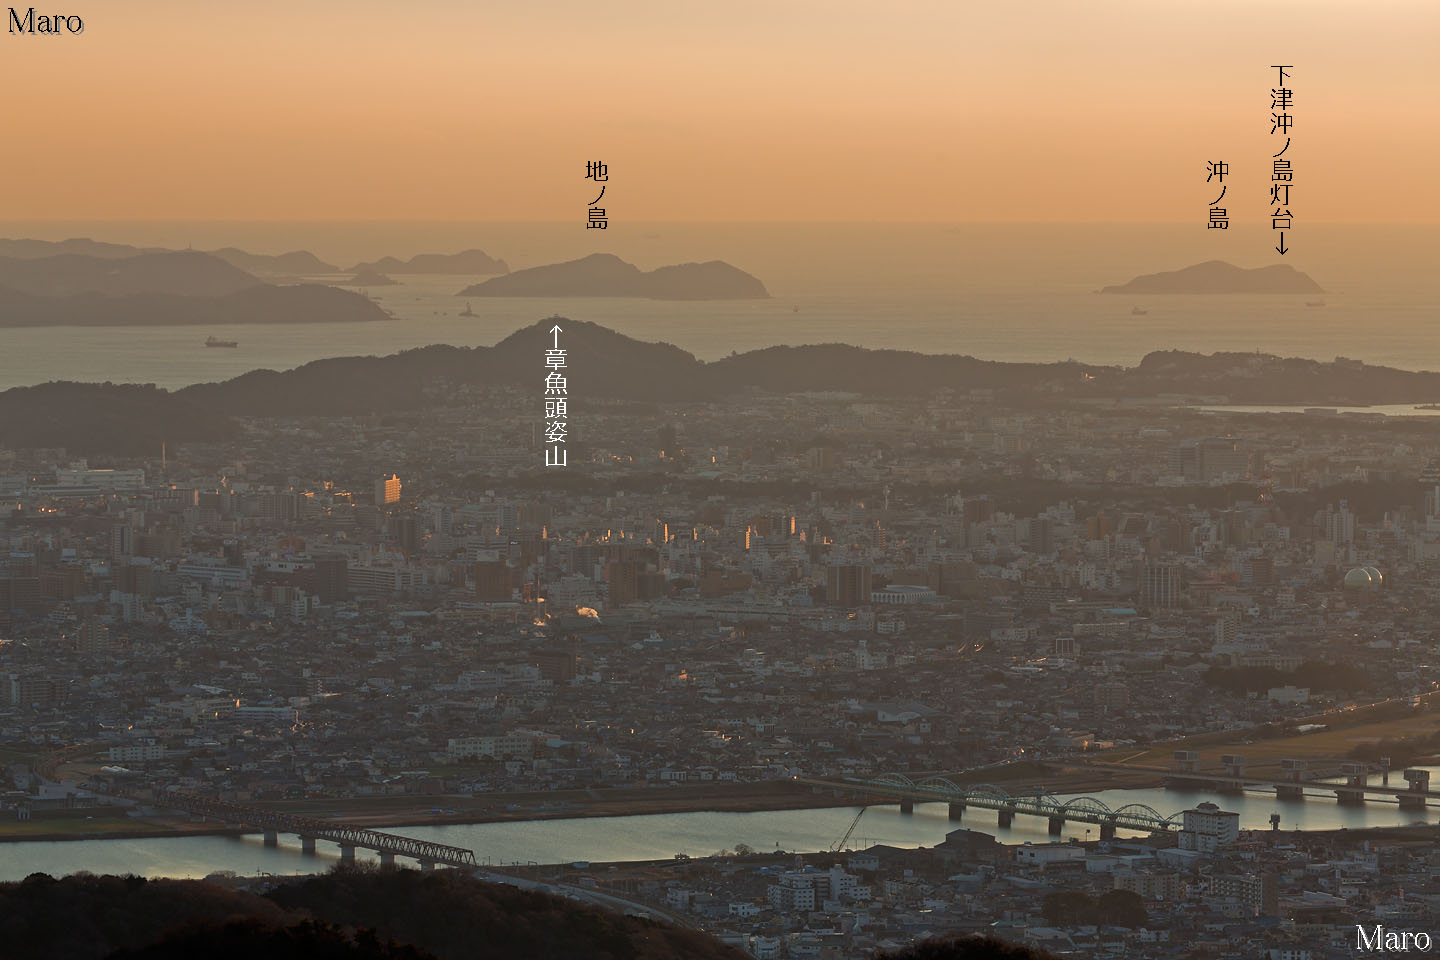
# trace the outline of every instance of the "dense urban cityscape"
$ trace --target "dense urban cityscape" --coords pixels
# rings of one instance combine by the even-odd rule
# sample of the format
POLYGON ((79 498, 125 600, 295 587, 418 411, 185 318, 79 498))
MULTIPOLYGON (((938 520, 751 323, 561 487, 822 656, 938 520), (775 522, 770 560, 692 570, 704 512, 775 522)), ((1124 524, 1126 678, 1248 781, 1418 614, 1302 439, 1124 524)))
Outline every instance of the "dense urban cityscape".
POLYGON ((0 69, 12 77, 0 236, 0 960, 1364 960, 1432 952, 1440 932, 1440 193, 1435 187, 1438 2, 942 2, 270 3, 131 1, 122 7, 10 8, 0 69))
MULTIPOLYGON (((1440 563, 1440 446, 1424 419, 1314 409, 1286 414, 1200 410, 1196 398, 1038 406, 959 387, 898 399, 861 392, 745 392, 718 402, 660 405, 590 398, 569 469, 547 472, 535 434, 534 398, 520 389, 458 387, 438 381, 424 410, 356 417, 246 418, 235 440, 170 444, 146 457, 79 457, 64 449, 0 449, 7 552, 0 570, 0 749, 8 759, 0 813, 33 836, 185 833, 205 826, 166 809, 166 791, 386 824, 887 802, 882 789, 826 790, 813 784, 947 775, 954 784, 999 784, 1014 797, 1157 784, 1188 768, 1172 741, 1305 745, 1304 734, 1366 722, 1383 730, 1310 749, 1311 766, 1390 778, 1440 752, 1431 714, 1440 563)), ((985 932, 1062 954, 1108 957, 1350 957, 1357 925, 1413 926, 1440 908, 1440 863, 1430 833, 1243 830, 1220 796, 1161 829, 1007 844, 959 824, 928 850, 837 842, 834 854, 692 850, 667 863, 531 868, 530 883, 600 890, 709 932, 757 957, 856 958, 938 934, 985 932)))

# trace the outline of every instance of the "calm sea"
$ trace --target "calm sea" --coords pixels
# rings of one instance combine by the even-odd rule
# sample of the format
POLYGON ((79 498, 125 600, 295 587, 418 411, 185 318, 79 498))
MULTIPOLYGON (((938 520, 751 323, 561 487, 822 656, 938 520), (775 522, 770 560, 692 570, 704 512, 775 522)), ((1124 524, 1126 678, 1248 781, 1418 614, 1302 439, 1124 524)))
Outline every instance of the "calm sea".
POLYGON ((608 231, 585 230, 581 224, 146 222, 0 224, 0 235, 60 239, 75 236, 143 245, 206 249, 230 244, 265 254, 305 248, 344 268, 362 259, 479 247, 519 268, 601 252, 613 252, 646 269, 669 263, 722 259, 763 279, 772 300, 688 303, 619 299, 470 299, 471 317, 457 292, 476 278, 396 275, 403 284, 369 290, 396 319, 383 323, 345 325, 0 329, 0 388, 57 380, 151 382, 168 387, 227 378, 255 368, 285 369, 325 357, 388 353, 425 344, 488 345, 543 317, 558 314, 602 324, 640 339, 671 342, 706 360, 770 345, 833 342, 1013 361, 1079 360, 1096 363, 1134 363, 1151 351, 1164 349, 1261 351, 1326 359, 1343 356, 1411 369, 1440 369, 1439 287, 1433 263, 1440 227, 1319 225, 1294 233, 1286 262, 1310 274, 1326 291, 1322 296, 1099 296, 1100 286, 1213 258, 1251 267, 1280 261, 1266 232, 1167 225, 691 224, 614 222, 608 231), (202 343, 210 333, 240 341, 237 349, 206 349, 202 343))

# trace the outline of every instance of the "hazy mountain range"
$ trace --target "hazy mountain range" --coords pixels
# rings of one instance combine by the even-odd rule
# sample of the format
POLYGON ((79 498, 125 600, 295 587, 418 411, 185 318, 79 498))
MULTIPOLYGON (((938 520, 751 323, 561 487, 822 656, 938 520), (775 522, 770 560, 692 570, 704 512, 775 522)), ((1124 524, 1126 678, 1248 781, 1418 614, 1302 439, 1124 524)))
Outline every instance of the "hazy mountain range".
MULTIPOLYGON (((131 258, 139 254, 153 254, 179 252, 155 247, 146 248, 91 240, 87 238, 75 238, 57 242, 27 239, 0 239, 0 257, 22 260, 33 260, 65 254, 76 254, 94 258, 111 259, 131 258)), ((304 276, 339 272, 339 268, 326 263, 307 251, 297 251, 277 255, 255 254, 231 247, 208 252, 213 256, 244 271, 271 276, 304 276)))
MULTIPOLYGON (((234 247, 227 247, 212 251, 202 251, 251 274, 272 277, 299 277, 346 273, 357 274, 368 269, 381 273, 424 273, 470 275, 505 274, 509 269, 505 261, 491 257, 482 250, 471 249, 452 254, 420 253, 405 261, 388 256, 372 262, 356 264, 347 270, 324 261, 308 251, 301 250, 276 255, 251 253, 234 247)), ((180 252, 156 247, 139 247, 80 238, 61 241, 48 241, 29 239, 0 239, 0 257, 18 260, 34 260, 67 254, 106 259, 124 259, 138 255, 180 252)))

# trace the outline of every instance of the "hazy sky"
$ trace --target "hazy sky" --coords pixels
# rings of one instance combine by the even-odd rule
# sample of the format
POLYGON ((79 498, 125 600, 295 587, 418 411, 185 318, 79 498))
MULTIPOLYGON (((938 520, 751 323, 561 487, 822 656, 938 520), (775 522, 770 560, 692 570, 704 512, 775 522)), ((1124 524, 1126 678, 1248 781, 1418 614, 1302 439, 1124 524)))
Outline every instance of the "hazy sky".
POLYGON ((1424 0, 1117 0, 1097 3, 879 0, 631 0, 535 2, 300 0, 92 2, 65 6, 87 21, 82 37, 1 37, 0 75, 6 80, 5 219, 182 218, 552 220, 580 217, 596 191, 583 177, 585 160, 606 160, 612 174, 603 205, 627 220, 1189 220, 1202 216, 1214 193, 1204 182, 1207 159, 1232 165, 1225 205, 1238 220, 1265 217, 1270 156, 1282 142, 1270 136, 1271 63, 1294 63, 1293 213, 1309 221, 1440 222, 1440 189, 1433 174, 1440 137, 1439 2, 1424 0))

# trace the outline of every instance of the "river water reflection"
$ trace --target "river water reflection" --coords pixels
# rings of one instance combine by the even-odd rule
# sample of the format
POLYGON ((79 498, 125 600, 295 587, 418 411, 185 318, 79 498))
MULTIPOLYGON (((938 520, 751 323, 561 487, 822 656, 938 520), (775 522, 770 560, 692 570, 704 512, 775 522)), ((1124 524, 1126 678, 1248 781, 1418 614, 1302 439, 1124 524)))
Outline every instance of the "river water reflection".
MULTIPOLYGON (((742 843, 757 850, 818 851, 830 848, 848 829, 859 807, 735 813, 710 812, 456 825, 390 827, 404 835, 473 849, 480 863, 554 863, 668 858, 679 852, 701 857, 742 843)), ((321 842, 318 856, 303 855, 297 838, 283 835, 278 848, 266 848, 258 835, 235 838, 218 836, 8 843, 0 845, 0 881, 17 880, 37 871, 59 876, 79 871, 193 878, 228 869, 243 875, 313 873, 338 860, 338 847, 321 842)), ((1114 809, 1130 803, 1147 804, 1164 817, 1208 800, 1240 813, 1242 829, 1267 829, 1272 812, 1280 814, 1282 830, 1354 829, 1436 821, 1440 808, 1402 812, 1395 803, 1372 803, 1359 807, 1342 806, 1324 797, 1282 803, 1268 793, 1228 794, 1158 789, 1105 791, 1089 794, 1114 809)), ((1046 820, 1017 814, 1010 829, 998 828, 996 811, 968 809, 961 824, 950 822, 946 803, 918 804, 913 814, 902 814, 895 805, 871 806, 858 823, 849 845, 857 849, 877 842, 904 847, 934 846, 959 825, 982 831, 1009 843, 1049 841, 1046 820)), ((1097 826, 1067 823, 1064 837, 1098 837, 1097 826)))

